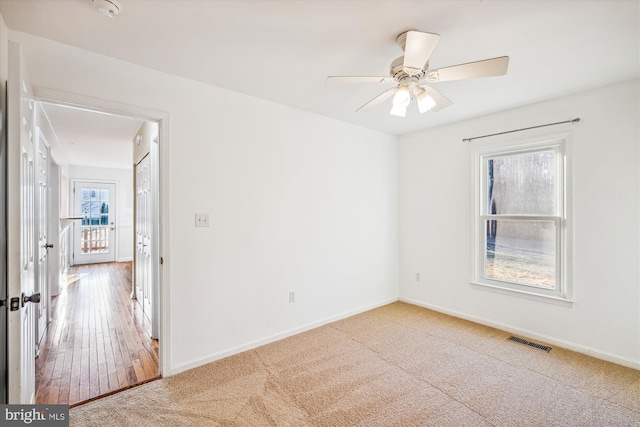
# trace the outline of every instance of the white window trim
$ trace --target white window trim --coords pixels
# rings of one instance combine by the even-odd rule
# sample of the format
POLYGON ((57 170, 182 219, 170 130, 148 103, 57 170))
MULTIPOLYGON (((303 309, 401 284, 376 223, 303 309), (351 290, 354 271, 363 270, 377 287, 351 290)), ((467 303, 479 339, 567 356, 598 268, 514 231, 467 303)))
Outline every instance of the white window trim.
POLYGON ((572 188, 571 154, 570 133, 548 134, 539 134, 526 139, 514 140, 512 136, 503 136, 491 139, 471 142, 472 177, 471 182, 474 198, 472 216, 472 244, 471 277, 470 284, 475 288, 483 290, 566 306, 570 306, 575 302, 572 275, 572 200, 571 191, 566 191, 572 188), (484 263, 485 237, 484 216, 486 202, 482 198, 482 185, 485 185, 486 176, 482 157, 498 154, 515 154, 541 150, 547 148, 557 149, 557 168, 564 178, 558 198, 561 202, 557 216, 531 216, 501 215, 499 219, 537 218, 555 221, 558 245, 556 279, 558 286, 556 290, 533 286, 513 284, 484 278, 484 263))

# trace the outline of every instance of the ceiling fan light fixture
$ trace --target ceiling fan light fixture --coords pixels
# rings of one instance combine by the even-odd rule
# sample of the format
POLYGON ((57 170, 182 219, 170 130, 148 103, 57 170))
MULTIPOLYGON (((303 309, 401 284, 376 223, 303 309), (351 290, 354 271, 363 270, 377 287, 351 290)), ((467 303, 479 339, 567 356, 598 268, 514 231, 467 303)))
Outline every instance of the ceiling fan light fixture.
POLYGON ((391 115, 399 117, 405 117, 407 109, 407 106, 403 105, 397 105, 394 103, 391 109, 390 114, 391 115))
POLYGON ((420 113, 424 113, 432 109, 436 104, 435 100, 427 93, 424 89, 421 93, 416 96, 417 105, 420 113))
POLYGON ((447 98, 436 89, 426 83, 432 83, 506 75, 510 57, 504 56, 460 64, 432 70, 429 65, 429 60, 433 51, 438 43, 440 36, 434 33, 429 33, 416 30, 408 30, 397 36, 396 40, 405 54, 391 62, 389 76, 329 76, 326 82, 343 83, 389 83, 396 82, 397 85, 386 90, 355 111, 363 111, 376 106, 392 98, 393 108, 389 114, 404 117, 411 100, 415 98, 420 114, 429 111, 439 111, 451 105, 452 101, 447 98))
POLYGON ((408 85, 399 85, 395 94, 393 98, 393 106, 401 106, 405 108, 408 106, 411 99, 411 94, 408 85))
POLYGON ((100 13, 106 16, 111 18, 115 17, 119 14, 122 9, 122 5, 116 0, 92 0, 92 4, 95 9, 100 13))

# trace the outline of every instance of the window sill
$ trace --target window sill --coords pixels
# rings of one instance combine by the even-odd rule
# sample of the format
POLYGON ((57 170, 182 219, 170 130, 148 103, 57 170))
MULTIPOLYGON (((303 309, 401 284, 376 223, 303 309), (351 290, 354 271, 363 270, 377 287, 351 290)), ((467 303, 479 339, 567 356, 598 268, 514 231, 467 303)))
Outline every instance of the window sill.
POLYGON ((560 296, 546 295, 520 290, 511 289, 489 284, 470 281, 470 285, 474 288, 485 291, 520 297, 528 299, 552 304, 571 308, 575 302, 575 300, 560 296))

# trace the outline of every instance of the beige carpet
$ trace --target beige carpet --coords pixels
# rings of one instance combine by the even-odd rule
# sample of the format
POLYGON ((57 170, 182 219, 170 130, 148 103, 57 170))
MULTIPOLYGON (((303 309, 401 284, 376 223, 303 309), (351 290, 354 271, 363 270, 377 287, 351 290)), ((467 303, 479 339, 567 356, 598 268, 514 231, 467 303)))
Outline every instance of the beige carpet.
POLYGON ((557 348, 548 353, 506 340, 510 334, 403 303, 395 303, 293 337, 72 409, 70 426, 428 426, 640 426, 640 371, 627 368, 557 348))

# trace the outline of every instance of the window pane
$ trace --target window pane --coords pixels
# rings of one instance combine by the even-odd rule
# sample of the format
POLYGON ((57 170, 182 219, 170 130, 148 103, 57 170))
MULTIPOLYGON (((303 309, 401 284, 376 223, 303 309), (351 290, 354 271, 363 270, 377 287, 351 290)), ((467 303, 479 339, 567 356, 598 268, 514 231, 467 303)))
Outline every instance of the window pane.
POLYGON ((95 218, 99 218, 100 210, 100 202, 95 200, 92 200, 90 206, 90 212, 92 217, 95 218))
POLYGON ((488 220, 485 222, 486 236, 485 263, 485 278, 531 285, 543 286, 549 289, 556 289, 556 237, 555 222, 550 221, 488 220))
POLYGON ((82 202, 86 202, 90 201, 91 195, 91 190, 86 188, 82 188, 81 191, 81 198, 82 202))
POLYGON ((84 217, 82 221, 82 226, 91 224, 89 220, 90 212, 90 190, 83 188, 81 191, 81 212, 84 217))
POLYGON ((101 218, 100 223, 102 225, 107 225, 109 222, 109 214, 108 216, 109 209, 108 202, 101 202, 100 209, 100 214, 101 218))
POLYGON ((555 187, 555 152, 550 150, 537 152, 504 156, 499 156, 487 159, 487 207, 489 215, 496 214, 517 215, 521 214, 536 215, 555 215, 557 211, 555 187))

